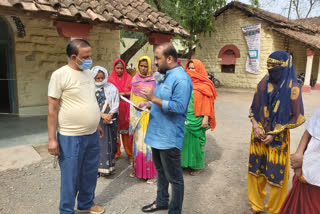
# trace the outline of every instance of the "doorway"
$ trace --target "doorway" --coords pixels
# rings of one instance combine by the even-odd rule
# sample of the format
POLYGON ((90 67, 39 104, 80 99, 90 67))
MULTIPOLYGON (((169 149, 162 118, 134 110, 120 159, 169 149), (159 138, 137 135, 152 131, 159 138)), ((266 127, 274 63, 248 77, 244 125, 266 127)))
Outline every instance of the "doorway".
POLYGON ((0 17, 0 33, 1 31, 0 38, 0 113, 12 113, 16 112, 15 95, 15 89, 16 83, 15 76, 13 71, 14 67, 13 60, 13 44, 8 24, 0 17))

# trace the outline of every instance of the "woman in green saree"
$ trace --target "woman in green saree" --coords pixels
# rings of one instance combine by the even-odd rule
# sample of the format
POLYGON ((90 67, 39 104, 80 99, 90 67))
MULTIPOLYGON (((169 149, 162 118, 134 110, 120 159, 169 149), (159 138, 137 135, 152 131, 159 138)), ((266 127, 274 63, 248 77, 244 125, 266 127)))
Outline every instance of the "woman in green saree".
POLYGON ((192 80, 193 86, 193 92, 191 96, 188 108, 187 117, 185 124, 185 133, 182 150, 181 154, 182 158, 181 164, 183 168, 192 168, 191 175, 198 175, 201 169, 205 168, 205 151, 206 137, 205 132, 210 128, 214 130, 216 123, 214 109, 214 100, 216 99, 217 95, 215 88, 212 82, 208 79, 206 70, 205 70, 204 66, 200 60, 193 59, 188 61, 186 65, 186 71, 192 80))

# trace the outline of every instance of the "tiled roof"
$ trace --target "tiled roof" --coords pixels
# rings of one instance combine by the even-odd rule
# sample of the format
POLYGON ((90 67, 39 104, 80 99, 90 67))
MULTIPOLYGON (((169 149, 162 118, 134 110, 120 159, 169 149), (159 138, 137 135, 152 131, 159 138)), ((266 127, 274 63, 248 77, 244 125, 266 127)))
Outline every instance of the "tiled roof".
POLYGON ((320 17, 314 17, 310 18, 307 18, 294 20, 295 22, 303 25, 308 27, 309 28, 314 30, 318 32, 316 33, 320 33, 320 17))
POLYGON ((307 46, 315 49, 320 50, 320 37, 318 36, 308 34, 301 32, 283 28, 274 28, 272 29, 287 36, 303 43, 307 46))
POLYGON ((54 19, 64 21, 73 21, 96 24, 101 23, 105 23, 109 26, 116 29, 121 29, 133 31, 148 32, 155 32, 181 36, 186 37, 190 35, 186 30, 170 17, 147 4, 144 0, 0 0, 0 12, 10 15, 18 15, 24 13, 30 16, 47 16, 54 19))
POLYGON ((290 20, 283 16, 260 9, 256 8, 253 8, 249 5, 235 1, 233 1, 218 11, 214 14, 216 18, 225 11, 232 8, 240 10, 247 14, 249 16, 256 17, 263 20, 268 23, 269 23, 271 28, 276 31, 282 34, 301 42, 307 46, 314 49, 320 50, 320 17, 306 19, 294 20, 290 20))

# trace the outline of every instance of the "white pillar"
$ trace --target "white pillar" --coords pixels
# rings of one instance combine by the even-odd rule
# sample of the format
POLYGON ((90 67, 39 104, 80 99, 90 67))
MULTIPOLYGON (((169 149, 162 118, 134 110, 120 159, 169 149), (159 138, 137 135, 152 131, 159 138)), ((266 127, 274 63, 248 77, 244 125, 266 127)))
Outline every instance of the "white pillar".
POLYGON ((319 57, 318 72, 317 79, 316 83, 314 87, 315 90, 320 90, 320 55, 319 57))
POLYGON ((302 92, 311 92, 311 89, 310 82, 312 70, 313 58, 315 51, 311 50, 312 49, 307 49, 306 53, 307 55, 307 59, 305 75, 304 85, 302 87, 302 92))

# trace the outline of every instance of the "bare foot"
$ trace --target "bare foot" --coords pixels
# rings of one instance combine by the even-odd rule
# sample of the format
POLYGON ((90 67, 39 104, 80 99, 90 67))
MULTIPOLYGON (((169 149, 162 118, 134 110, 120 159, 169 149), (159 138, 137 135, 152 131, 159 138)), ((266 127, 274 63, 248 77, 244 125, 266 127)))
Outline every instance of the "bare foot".
POLYGON ((156 178, 150 178, 152 179, 148 179, 146 182, 149 184, 154 184, 158 181, 157 180, 156 178))
POLYGON ((195 176, 199 175, 201 171, 202 170, 192 170, 190 173, 190 175, 195 176))
POLYGON ((134 172, 132 172, 132 174, 131 172, 129 176, 132 178, 136 177, 134 172))
POLYGON ((134 160, 132 159, 134 158, 129 158, 129 164, 132 165, 134 160))

